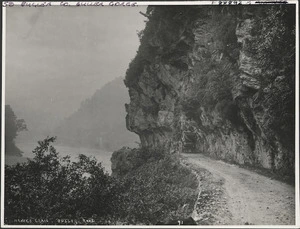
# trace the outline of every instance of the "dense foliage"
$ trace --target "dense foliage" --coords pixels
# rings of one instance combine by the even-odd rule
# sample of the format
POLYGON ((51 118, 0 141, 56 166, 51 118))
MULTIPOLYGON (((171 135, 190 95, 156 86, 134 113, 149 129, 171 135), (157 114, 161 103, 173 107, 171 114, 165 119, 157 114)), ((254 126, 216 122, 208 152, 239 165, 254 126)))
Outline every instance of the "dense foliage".
MULTIPOLYGON (((28 162, 11 166, 6 166, 5 171, 5 224, 29 224, 25 222, 14 221, 18 219, 30 220, 30 224, 93 224, 97 225, 124 224, 152 224, 167 219, 186 217, 192 212, 197 193, 197 179, 189 170, 181 165, 178 160, 166 155, 160 150, 137 149, 130 157, 135 162, 133 167, 129 170, 124 170, 115 178, 104 172, 102 165, 93 158, 80 154, 77 162, 71 162, 69 156, 61 157, 51 144, 55 141, 55 137, 49 137, 39 143, 33 152, 36 156, 32 159, 28 159, 28 162)), ((123 160, 126 164, 126 159, 118 153, 116 160, 123 160)))
POLYGON ((102 224, 113 223, 115 216, 115 210, 119 205, 119 189, 112 177, 105 173, 102 165, 92 158, 80 155, 77 162, 71 162, 68 156, 61 158, 56 150, 51 144, 56 139, 52 137, 39 142, 39 144, 33 152, 36 156, 26 163, 10 166, 6 166, 5 171, 5 218, 6 222, 14 224, 13 219, 47 219, 46 224, 59 224, 58 219, 75 219, 80 223, 86 224, 82 221, 92 218, 95 224, 102 224))
POLYGON ((122 149, 114 154, 113 163, 119 163, 113 172, 117 177, 123 188, 123 199, 126 210, 121 211, 124 221, 130 224, 154 224, 160 221, 165 221, 189 216, 193 209, 197 196, 197 188, 198 182, 194 174, 188 169, 181 164, 176 156, 163 153, 163 149, 151 149, 142 148, 138 149, 122 149))
POLYGON ((16 146, 14 142, 14 141, 17 136, 18 132, 22 131, 27 130, 27 128, 24 119, 18 119, 11 107, 10 105, 5 105, 5 153, 8 155, 14 155, 21 156, 21 152, 16 146))

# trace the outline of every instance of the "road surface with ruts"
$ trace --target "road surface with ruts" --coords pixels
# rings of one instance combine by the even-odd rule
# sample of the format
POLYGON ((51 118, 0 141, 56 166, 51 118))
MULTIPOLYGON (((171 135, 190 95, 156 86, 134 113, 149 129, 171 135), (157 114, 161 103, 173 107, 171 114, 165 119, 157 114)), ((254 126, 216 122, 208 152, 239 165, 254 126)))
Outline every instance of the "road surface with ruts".
POLYGON ((182 154, 182 162, 193 169, 197 176, 200 182, 198 199, 194 211, 193 216, 199 225, 209 225, 295 225, 295 187, 287 184, 256 173, 256 172, 244 169, 236 165, 229 164, 222 161, 212 159, 201 154, 182 154))

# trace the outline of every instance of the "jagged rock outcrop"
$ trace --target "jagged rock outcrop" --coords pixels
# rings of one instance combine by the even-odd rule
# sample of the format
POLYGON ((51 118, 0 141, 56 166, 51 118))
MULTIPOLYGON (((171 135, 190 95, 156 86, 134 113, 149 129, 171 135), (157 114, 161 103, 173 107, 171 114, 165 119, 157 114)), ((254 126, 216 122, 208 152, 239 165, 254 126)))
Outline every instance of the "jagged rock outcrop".
POLYGON ((256 43, 268 36, 278 43, 287 36, 292 37, 292 33, 281 33, 280 29, 274 29, 266 35, 255 30, 269 29, 264 25, 273 20, 281 20, 286 23, 285 17, 293 12, 294 8, 273 8, 266 12, 257 7, 211 7, 205 6, 177 7, 148 7, 149 20, 144 31, 139 50, 136 57, 130 65, 126 75, 125 84, 129 88, 130 104, 126 105, 127 117, 127 128, 140 136, 141 144, 146 147, 153 147, 163 146, 171 152, 183 152, 183 133, 187 131, 196 136, 195 147, 195 152, 204 153, 233 162, 271 169, 280 173, 290 175, 294 173, 294 104, 293 65, 283 67, 275 64, 266 65, 263 58, 269 52, 275 56, 276 50, 257 48, 253 48, 256 43), (286 13, 278 14, 273 13, 278 11, 286 13))

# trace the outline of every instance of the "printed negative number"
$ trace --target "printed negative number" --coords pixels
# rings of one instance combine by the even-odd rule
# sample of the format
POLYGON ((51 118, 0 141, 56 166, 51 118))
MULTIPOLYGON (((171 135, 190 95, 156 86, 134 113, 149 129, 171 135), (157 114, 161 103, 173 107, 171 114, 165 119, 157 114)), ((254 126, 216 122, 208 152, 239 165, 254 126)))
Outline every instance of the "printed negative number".
POLYGON ((242 1, 219 1, 219 5, 238 5, 242 4, 242 1))

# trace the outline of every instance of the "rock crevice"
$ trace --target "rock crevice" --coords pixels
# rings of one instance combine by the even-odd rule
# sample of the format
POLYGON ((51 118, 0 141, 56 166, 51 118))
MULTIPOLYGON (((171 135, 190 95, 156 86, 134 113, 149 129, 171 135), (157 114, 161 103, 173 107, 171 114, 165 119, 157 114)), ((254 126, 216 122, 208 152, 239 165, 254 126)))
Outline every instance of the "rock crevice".
MULTIPOLYGON (((152 148, 163 146, 171 152, 185 152, 184 135, 187 131, 192 132, 195 137, 193 152, 198 153, 204 153, 222 159, 240 164, 246 164, 269 169, 286 174, 294 174, 294 139, 289 139, 290 144, 286 144, 287 140, 281 133, 287 133, 286 136, 294 136, 293 129, 285 127, 281 114, 285 112, 285 117, 294 118, 294 109, 287 110, 283 104, 278 103, 278 97, 285 97, 287 103, 292 104, 294 96, 293 85, 290 80, 294 78, 284 74, 275 76, 266 84, 267 70, 261 66, 260 56, 250 51, 251 44, 258 41, 262 35, 253 32, 256 28, 258 19, 255 15, 260 13, 258 8, 245 9, 241 8, 226 8, 222 10, 212 7, 150 7, 149 17, 137 56, 130 65, 126 77, 125 84, 129 88, 130 104, 126 105, 127 115, 127 128, 139 135, 143 146, 152 148)), ((276 65, 271 69, 276 74, 276 65)))

